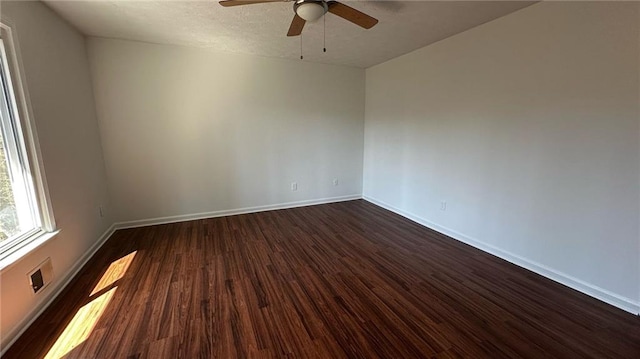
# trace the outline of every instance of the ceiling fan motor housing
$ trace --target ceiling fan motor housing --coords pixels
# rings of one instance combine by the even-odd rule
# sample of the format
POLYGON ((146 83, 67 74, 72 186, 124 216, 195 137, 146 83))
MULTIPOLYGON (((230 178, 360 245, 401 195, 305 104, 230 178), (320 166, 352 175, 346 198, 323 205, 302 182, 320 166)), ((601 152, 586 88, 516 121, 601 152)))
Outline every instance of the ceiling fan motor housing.
POLYGON ((309 22, 312 22, 319 19, 321 17, 328 11, 328 6, 326 2, 322 0, 297 0, 294 4, 294 9, 295 13, 303 19, 309 22))

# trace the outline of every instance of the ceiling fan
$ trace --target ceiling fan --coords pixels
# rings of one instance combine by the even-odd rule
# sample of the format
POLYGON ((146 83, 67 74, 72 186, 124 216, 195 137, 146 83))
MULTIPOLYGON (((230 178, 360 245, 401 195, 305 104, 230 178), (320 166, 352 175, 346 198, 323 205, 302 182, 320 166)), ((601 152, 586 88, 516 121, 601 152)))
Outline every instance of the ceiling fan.
POLYGON ((295 14, 288 31, 287 36, 296 36, 300 35, 306 22, 312 22, 317 20, 329 12, 366 29, 369 29, 378 23, 378 20, 353 8, 336 1, 316 0, 224 0, 219 2, 221 6, 227 7, 262 3, 279 2, 294 2, 294 10, 295 14))

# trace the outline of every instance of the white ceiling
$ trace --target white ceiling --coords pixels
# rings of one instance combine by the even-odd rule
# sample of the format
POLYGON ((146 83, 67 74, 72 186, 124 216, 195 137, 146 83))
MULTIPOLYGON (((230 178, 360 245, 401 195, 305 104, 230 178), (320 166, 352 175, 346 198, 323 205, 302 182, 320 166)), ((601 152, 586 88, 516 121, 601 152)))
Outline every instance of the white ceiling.
MULTIPOLYGON (((48 5, 86 35, 102 37, 134 40, 155 43, 202 47, 220 51, 299 60, 301 50, 300 37, 286 37, 293 14, 292 2, 258 4, 224 8, 213 0, 184 1, 180 0, 146 0, 142 1, 120 0, 84 0, 78 1, 44 0, 48 5)), ((309 61, 366 68, 383 62, 510 13, 533 3, 526 1, 343 1, 348 5, 377 18, 380 22, 370 30, 365 30, 330 13, 326 15, 326 42, 327 52, 323 54, 323 20, 306 24, 302 38, 302 50, 305 61, 309 61)))

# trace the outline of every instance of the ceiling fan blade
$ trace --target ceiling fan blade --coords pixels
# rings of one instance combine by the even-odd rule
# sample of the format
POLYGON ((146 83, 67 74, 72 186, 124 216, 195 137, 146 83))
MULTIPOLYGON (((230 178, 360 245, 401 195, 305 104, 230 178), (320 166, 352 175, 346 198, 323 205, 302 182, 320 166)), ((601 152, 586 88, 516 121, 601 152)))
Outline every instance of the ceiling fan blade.
POLYGON ((223 0, 218 3, 224 7, 227 7, 243 5, 257 4, 261 3, 278 2, 285 2, 290 0, 223 0))
POLYGON ((369 29, 378 23, 378 20, 353 8, 336 1, 328 1, 328 11, 351 22, 364 28, 369 29))
POLYGON ((299 36, 301 33, 306 22, 306 21, 296 14, 293 19, 291 23, 290 27, 288 31, 287 36, 299 36))

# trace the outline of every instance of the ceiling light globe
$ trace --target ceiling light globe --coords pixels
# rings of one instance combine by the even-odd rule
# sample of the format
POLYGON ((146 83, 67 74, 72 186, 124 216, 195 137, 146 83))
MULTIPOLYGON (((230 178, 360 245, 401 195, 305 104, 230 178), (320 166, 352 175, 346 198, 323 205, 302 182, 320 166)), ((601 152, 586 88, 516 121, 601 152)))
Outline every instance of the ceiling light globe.
POLYGON ((307 21, 312 22, 317 20, 325 14, 326 10, 322 3, 318 2, 307 2, 301 4, 297 6, 295 10, 298 16, 307 21))

